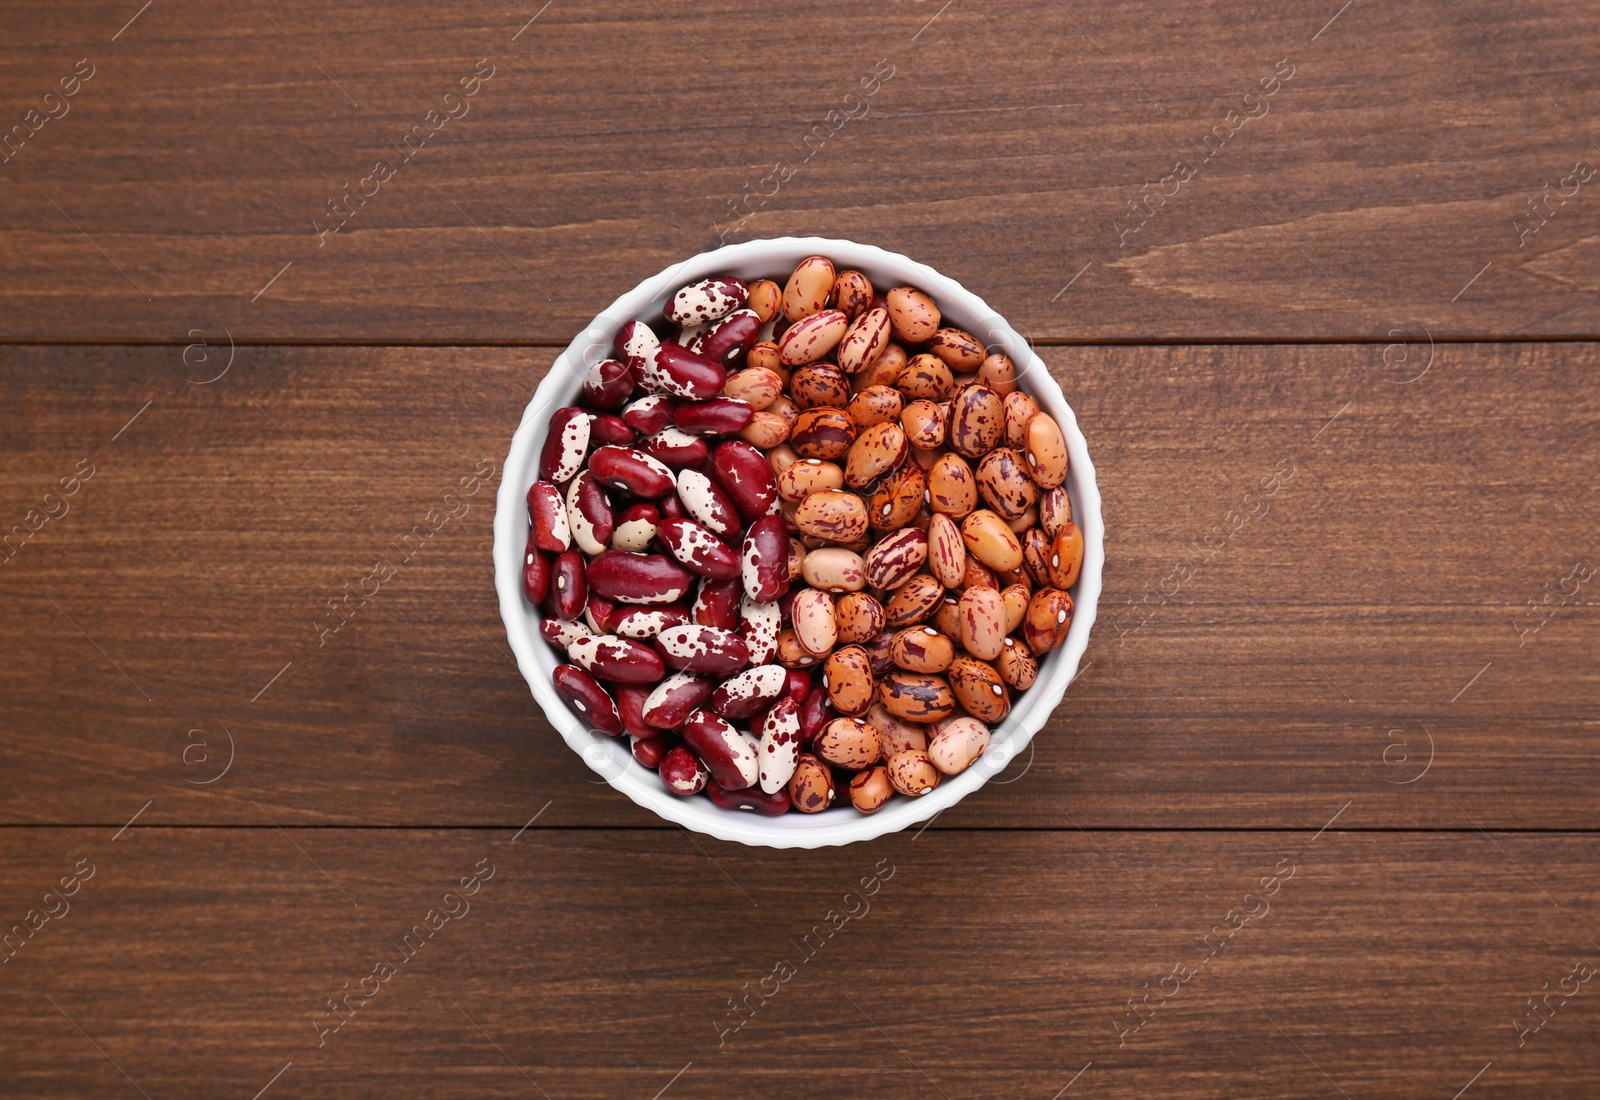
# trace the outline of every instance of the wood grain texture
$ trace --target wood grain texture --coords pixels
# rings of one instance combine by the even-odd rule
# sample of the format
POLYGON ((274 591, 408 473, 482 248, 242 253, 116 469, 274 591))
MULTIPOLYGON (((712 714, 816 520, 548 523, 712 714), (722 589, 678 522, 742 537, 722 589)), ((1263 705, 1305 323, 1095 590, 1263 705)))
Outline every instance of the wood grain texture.
MULTIPOLYGON (((1048 357, 1087 434, 1107 504, 1107 586, 1085 669, 1029 755, 933 826, 1318 828, 1347 801, 1341 824, 1357 828, 1597 828, 1595 584, 1574 579, 1574 564, 1600 562, 1594 480, 1600 400, 1585 382, 1600 354, 1584 343, 1415 347, 1408 365, 1372 346, 1048 349, 1048 357)), ((12 348, 0 353, 0 390, 13 413, 0 425, 0 530, 10 531, 81 458, 95 468, 70 505, 0 566, 0 631, 9 648, 0 670, 0 819, 14 823, 120 825, 149 799, 146 824, 287 824, 519 826, 551 801, 536 826, 662 824, 593 777, 544 722, 509 656, 493 593, 489 548, 494 483, 448 502, 477 471, 497 466, 551 353, 510 349, 246 349, 215 383, 169 348, 12 348), (380 555, 404 566, 336 635, 326 602, 369 573, 380 555), (467 507, 428 540, 405 536, 431 509, 467 507)))
POLYGON ((790 6, 565 0, 445 11, 418 3, 329 6, 300 0, 224 7, 182 0, 148 6, 93 0, 10 12, 0 64, 0 130, 21 126, 28 140, 2 151, 0 338, 178 340, 194 327, 225 326, 239 339, 563 343, 610 300, 649 274, 724 239, 804 233, 854 238, 903 251, 955 277, 1037 338, 1063 340, 1385 338, 1410 325, 1443 335, 1594 335, 1600 322, 1595 181, 1561 182, 1596 155, 1598 25, 1582 0, 1424 5, 1139 2, 1088 10, 1050 2, 790 6), (42 98, 82 58, 95 73, 68 102, 42 98), (494 72, 466 105, 443 98, 482 58, 494 72), (349 184, 371 194, 335 234, 327 210, 349 184), (409 129, 456 110, 407 161, 396 148, 409 129), (1245 100, 1276 73, 1286 74, 1268 98, 1245 100), (397 162, 387 182, 368 176, 383 158, 397 162), (894 75, 871 83, 880 58, 894 75))
POLYGON ((1467 1095, 1587 1097, 1600 1070, 1600 1024, 1591 981, 1519 1047, 1514 1022, 1536 1023, 1525 1002, 1600 957, 1591 934, 1600 846, 1595 836, 1248 833, 1079 834, 940 832, 821 852, 757 852, 661 831, 501 831, 177 829, 136 826, 113 842, 110 830, 5 830, 0 871, 10 924, 74 867, 94 868, 67 910, 0 966, 0 1087, 8 1097, 254 1095, 281 1071, 265 1096, 560 1097, 742 1096, 1027 1097, 1076 1096, 1450 1097, 1492 1062, 1467 1095), (414 936, 413 957, 348 1002, 349 1018, 335 1033, 326 1002, 403 955, 402 941, 433 909, 458 915, 414 936), (444 896, 477 869, 494 872, 470 898, 444 896), (1224 943, 1217 931, 1232 910, 1257 914, 1224 943), (1129 1007, 1131 998, 1150 1019, 1136 1032, 1129 1007))

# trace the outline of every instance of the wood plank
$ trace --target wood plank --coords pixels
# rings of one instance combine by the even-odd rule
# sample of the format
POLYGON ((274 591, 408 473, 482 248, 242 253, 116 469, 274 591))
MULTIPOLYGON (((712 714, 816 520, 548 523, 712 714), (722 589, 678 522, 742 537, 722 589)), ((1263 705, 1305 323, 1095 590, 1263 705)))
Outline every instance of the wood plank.
MULTIPOLYGON (((1372 346, 1053 349, 1048 355, 1087 432, 1105 493, 1110 570, 1086 669, 1029 755, 933 826, 1319 827, 1340 804, 1352 828, 1596 828, 1596 643, 1592 584, 1573 580, 1573 563, 1595 563, 1599 397, 1584 381, 1600 365, 1594 344, 1441 345, 1421 379, 1372 346)), ((661 824, 597 781, 535 711, 499 628, 489 555, 493 484, 482 486, 342 631, 323 640, 312 622, 382 554, 400 560, 404 535, 480 469, 497 471, 512 430, 551 356, 547 350, 241 348, 229 373, 209 385, 170 348, 30 348, 0 351, 0 517, 7 532, 84 458, 95 474, 0 570, 0 634, 10 642, 0 669, 0 819, 12 823, 120 825, 149 800, 148 823, 314 824, 519 826, 550 802, 538 825, 661 824)))
POLYGON ((1600 840, 1591 835, 1275 833, 934 833, 821 852, 751 851, 659 831, 464 831, 144 828, 111 840, 110 830, 5 830, 0 863, 9 924, 76 867, 95 874, 3 967, 8 993, 0 1010, 0 1086, 8 1097, 258 1095, 278 1100, 327 1095, 564 1097, 773 1095, 930 1097, 1107 1096, 1449 1097, 1584 1096, 1600 1069, 1594 987, 1572 979, 1573 967, 1600 965, 1589 916, 1599 903, 1600 840), (367 980, 368 1002, 355 995, 337 1032, 326 1002, 367 980), (1526 1002, 1565 981, 1572 995, 1554 998, 1539 1031, 1526 1002), (492 873, 471 897, 445 896, 476 869, 492 873), (1135 1032, 1130 999, 1149 1020, 1135 1032))
POLYGON ((0 123, 40 127, 0 165, 2 339, 184 339, 190 328, 225 326, 240 340, 565 341, 618 294, 649 274, 724 239, 803 233, 850 237, 908 252, 959 279, 1038 339, 1378 338, 1409 324, 1443 335, 1595 335, 1600 329, 1593 186, 1571 174, 1597 157, 1586 123, 1600 106, 1592 67, 1600 32, 1583 0, 1464 5, 1161 4, 1146 0, 1088 13, 1039 0, 1001 6, 821 3, 774 13, 756 3, 490 4, 446 16, 421 3, 346 4, 336 18, 305 0, 221 8, 190 0, 131 9, 125 2, 86 0, 13 12, 0 62, 0 123), (482 59, 494 74, 412 157, 395 148, 482 59), (336 234, 319 234, 347 183, 372 195, 336 234), (70 100, 41 98, 81 60, 95 72, 70 100), (385 183, 368 175, 383 158, 397 162, 385 183))

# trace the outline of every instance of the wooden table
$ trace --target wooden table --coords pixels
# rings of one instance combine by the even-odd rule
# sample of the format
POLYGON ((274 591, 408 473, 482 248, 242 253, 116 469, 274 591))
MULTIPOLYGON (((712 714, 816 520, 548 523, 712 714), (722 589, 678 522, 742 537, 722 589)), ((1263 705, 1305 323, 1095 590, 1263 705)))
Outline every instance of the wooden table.
POLYGON ((421 4, 84 0, 7 11, 0 185, 0 594, 0 900, 0 1094, 9 1097, 1322 1097, 1593 1097, 1600 1089, 1600 781, 1597 653, 1600 259, 1600 19, 1580 0, 1112 5, 1042 2, 421 4), (535 710, 499 627, 489 554, 494 489, 513 425, 557 350, 598 310, 645 275, 720 241, 793 233, 845 236, 906 252, 962 281, 1030 335, 1089 435, 1106 501, 1107 587, 1084 672, 1029 755, 923 831, 815 853, 744 849, 672 829, 596 781, 535 710), (465 504, 336 635, 313 622, 452 491, 465 504))

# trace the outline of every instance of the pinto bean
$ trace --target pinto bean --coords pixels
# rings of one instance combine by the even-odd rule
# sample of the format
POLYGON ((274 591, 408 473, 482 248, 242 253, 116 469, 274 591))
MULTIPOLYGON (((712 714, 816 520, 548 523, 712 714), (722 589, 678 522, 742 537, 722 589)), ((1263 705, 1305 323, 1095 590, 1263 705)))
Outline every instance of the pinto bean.
POLYGON ((892 671, 883 677, 878 686, 879 701, 891 715, 911 722, 930 723, 946 717, 955 709, 955 697, 949 683, 941 676, 900 671, 892 671))
POLYGON ((912 577, 897 590, 886 607, 887 626, 894 629, 901 629, 921 622, 929 616, 945 595, 943 586, 932 576, 919 574, 912 577))
POLYGON ((979 461, 975 476, 980 495, 990 508, 1008 521, 1020 518, 1033 507, 1037 499, 1038 489, 1024 468, 1021 457, 1017 452, 1006 447, 998 447, 987 454, 979 461))
POLYGON ((873 596, 865 592, 847 592, 838 599, 834 609, 838 641, 846 645, 864 643, 876 637, 883 631, 886 619, 883 605, 873 596))
POLYGON ((873 290, 871 282, 862 272, 854 270, 846 270, 838 273, 834 283, 832 297, 835 307, 844 312, 851 318, 855 318, 868 309, 873 297, 873 290))
POLYGON ((874 765, 883 758, 881 737, 878 730, 868 722, 856 717, 839 717, 827 723, 812 744, 812 752, 827 763, 854 770, 874 765))
POLYGON ((992 725, 1002 720, 1010 709, 1009 694, 1004 682, 994 668, 986 662, 972 657, 960 656, 954 660, 946 674, 950 688, 956 699, 969 714, 992 725))
POLYGON ((913 522, 922 506, 927 489, 927 479, 920 467, 908 462, 884 478, 873 491, 868 508, 869 523, 873 528, 881 530, 894 530, 905 527, 913 522))
POLYGON ((851 395, 849 381, 837 367, 826 363, 815 363, 795 371, 789 382, 789 393, 800 410, 819 408, 840 408, 848 403, 851 395))
POLYGON ((858 496, 852 493, 833 490, 826 490, 808 495, 799 504, 795 513, 795 523, 803 534, 837 543, 851 543, 865 536, 869 527, 866 507, 858 496))
POLYGON ((802 562, 802 576, 806 583, 816 588, 837 594, 845 592, 859 591, 866 586, 865 565, 860 555, 850 550, 834 547, 827 547, 809 551, 802 562))
POLYGON ((957 520, 963 519, 976 508, 979 494, 974 473, 964 458, 957 453, 945 453, 937 459, 927 473, 928 503, 932 511, 946 514, 957 520))
POLYGON ((1030 602, 1023 626, 1025 638, 1029 647, 1035 655, 1042 656, 1062 644, 1069 632, 1073 615, 1073 604, 1069 593, 1053 588, 1044 588, 1036 592, 1030 602))
POLYGON ((960 624, 960 640, 963 648, 971 655, 985 661, 992 661, 999 657, 1007 633, 1005 601, 998 590, 987 587, 970 587, 963 591, 958 604, 958 620, 960 624))
POLYGON ((762 279, 749 282, 746 306, 752 310, 763 324, 773 321, 778 315, 782 299, 782 289, 772 280, 762 279))
POLYGON ((891 661, 898 667, 914 673, 940 673, 948 668, 955 655, 954 645, 951 639, 931 626, 916 626, 901 631, 894 635, 890 650, 891 661))
POLYGON ((856 437, 856 428, 846 412, 839 408, 815 408, 801 411, 791 425, 789 443, 801 457, 829 460, 841 457, 848 452, 856 437))
POLYGON ((1063 434, 1054 419, 1041 411, 1029 419, 1027 426, 1026 458, 1031 476, 1043 488, 1054 488, 1064 483, 1068 469, 1068 454, 1063 434))
POLYGON ((995 664, 996 670, 1002 680, 1012 689, 1019 692, 1025 691, 1031 687, 1037 678, 1038 668, 1038 661, 1026 646, 1018 644, 1015 639, 1007 637, 1004 642, 1001 654, 995 664))
POLYGON ((825 591, 815 588, 805 588, 795 595, 790 613, 796 638, 807 652, 820 657, 831 653, 838 640, 838 632, 833 598, 825 591))
POLYGON ((918 399, 906 404, 900 415, 901 423, 911 446, 923 449, 937 448, 943 444, 945 437, 945 416, 939 405, 932 400, 918 399))
POLYGON ((857 645, 843 647, 830 655, 824 669, 823 682, 831 705, 843 715, 858 716, 865 714, 875 700, 875 688, 870 659, 865 649, 857 645))
POLYGON ((853 488, 862 488, 877 480, 902 462, 907 454, 907 439, 900 425, 891 421, 873 425, 862 431, 849 450, 845 471, 845 480, 853 488))
POLYGON ((954 371, 970 372, 978 370, 985 359, 985 350, 975 337, 963 330, 951 327, 937 329, 928 342, 928 350, 942 360, 954 371))
POLYGON ((990 740, 990 728, 974 717, 964 716, 941 723, 930 739, 927 756, 942 774, 953 776, 967 769, 988 747, 990 740))
POLYGON ((889 780, 897 791, 911 797, 919 797, 931 793, 938 785, 941 774, 926 751, 910 749, 896 754, 887 761, 886 768, 889 780))
POLYGON ((831 772, 818 758, 809 754, 800 754, 788 783, 787 790, 793 806, 802 813, 818 813, 832 805, 836 793, 831 772))
POLYGON ((948 366, 940 359, 932 354, 922 353, 912 358, 900 372, 895 381, 895 387, 908 398, 943 401, 949 398, 954 386, 953 376, 948 366))
POLYGON ((826 257, 812 256, 802 261, 792 274, 782 294, 782 315, 791 323, 797 322, 824 309, 832 292, 836 278, 834 266, 826 257))
POLYGON ((897 588, 917 573, 928 557, 928 536, 921 528, 909 527, 892 533, 882 538, 869 549, 864 558, 867 580, 871 587, 883 589, 897 588))
POLYGON ((1004 352, 993 352, 985 357, 977 369, 977 381, 1005 397, 1017 390, 1017 372, 1014 362, 1004 352))
POLYGON ((1063 590, 1070 589, 1078 578, 1085 554, 1085 543, 1082 531, 1075 523, 1066 522, 1060 528, 1053 542, 1050 559, 1051 582, 1054 587, 1063 590))
POLYGON ((985 565, 998 570, 1012 570, 1023 564, 1021 543, 999 515, 986 509, 979 509, 968 515, 962 524, 962 535, 968 552, 985 565))
POLYGON ((1005 420, 1001 398, 993 391, 979 384, 972 384, 964 387, 951 398, 951 406, 948 439, 952 448, 966 458, 977 458, 986 454, 996 446, 1005 430, 1005 420))
POLYGON ((851 778, 848 789, 852 805, 861 813, 868 814, 875 812, 888 802, 894 793, 894 789, 889 779, 887 767, 878 765, 859 772, 851 778))

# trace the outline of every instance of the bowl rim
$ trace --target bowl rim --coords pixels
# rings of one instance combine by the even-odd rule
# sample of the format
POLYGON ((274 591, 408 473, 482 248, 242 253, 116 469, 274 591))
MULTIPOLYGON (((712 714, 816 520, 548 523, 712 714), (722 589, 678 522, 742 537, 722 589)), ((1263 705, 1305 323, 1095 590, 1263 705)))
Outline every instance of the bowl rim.
POLYGON ((978 296, 936 270, 902 254, 848 240, 809 236, 754 239, 701 252, 642 280, 599 313, 554 360, 527 405, 511 441, 498 488, 493 529, 493 560, 501 617, 519 669, 546 718, 568 744, 608 784, 667 821, 725 841, 774 848, 837 846, 890 834, 927 821, 973 792, 1012 762, 1048 720, 1076 676, 1096 618, 1104 564, 1104 526, 1094 466, 1073 408, 1028 339, 978 296), (840 266, 863 270, 879 286, 873 270, 890 275, 882 286, 912 285, 933 297, 945 318, 1012 356, 1020 384, 1060 425, 1069 450, 1068 492, 1085 539, 1085 560, 1073 590, 1074 618, 1065 643, 1042 659, 1036 684, 1018 696, 1009 715, 994 727, 989 748, 964 773, 946 778, 929 794, 916 799, 896 798, 872 815, 859 814, 844 801, 819 814, 767 817, 722 809, 703 798, 681 798, 668 793, 654 772, 635 762, 626 736, 611 737, 586 728, 557 695, 549 673, 562 661, 538 633, 538 615, 522 595, 521 572, 527 537, 526 493, 536 477, 538 455, 551 413, 573 401, 588 367, 611 354, 613 339, 625 321, 658 317, 668 299, 681 287, 709 275, 731 273, 749 279, 788 269, 810 254, 826 256, 840 266))

